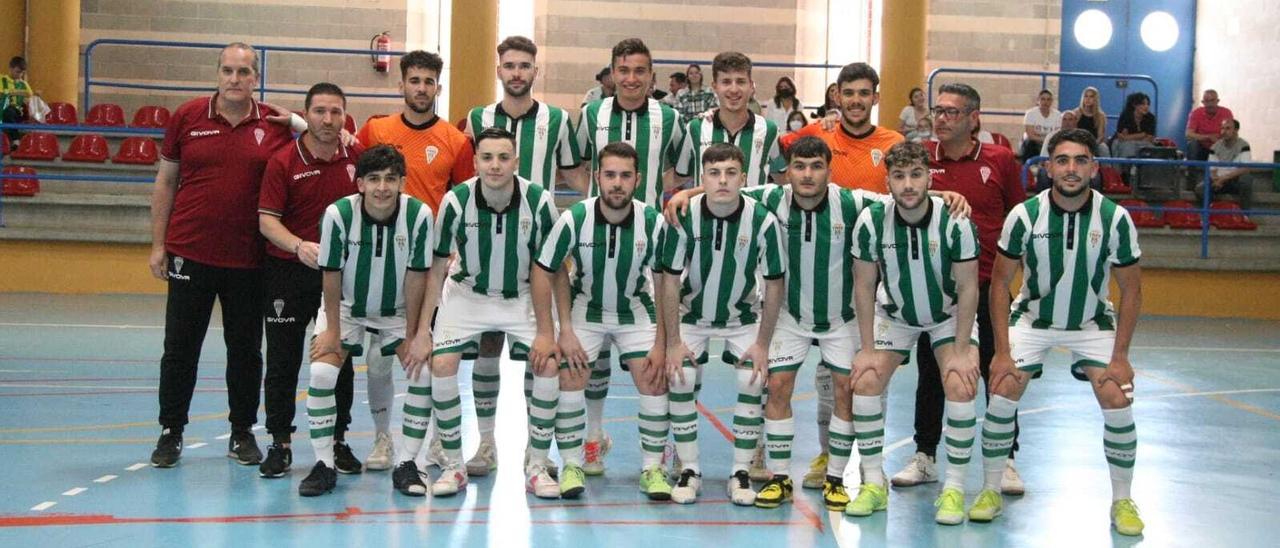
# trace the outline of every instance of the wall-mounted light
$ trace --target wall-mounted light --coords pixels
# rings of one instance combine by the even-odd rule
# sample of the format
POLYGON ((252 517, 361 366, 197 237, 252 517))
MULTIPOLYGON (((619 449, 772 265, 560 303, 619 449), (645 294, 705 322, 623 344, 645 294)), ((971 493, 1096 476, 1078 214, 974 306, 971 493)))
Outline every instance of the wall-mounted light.
POLYGON ((1140 27, 1140 35, 1145 45, 1152 50, 1158 52, 1167 51, 1175 45, 1179 37, 1179 25, 1173 16, 1167 12, 1161 11, 1154 11, 1147 15, 1143 20, 1140 27))
POLYGON ((1084 10, 1077 18, 1073 26, 1073 33, 1076 40, 1082 47, 1092 50, 1097 50, 1106 46, 1110 41, 1113 31, 1111 19, 1102 11, 1095 9, 1084 10))

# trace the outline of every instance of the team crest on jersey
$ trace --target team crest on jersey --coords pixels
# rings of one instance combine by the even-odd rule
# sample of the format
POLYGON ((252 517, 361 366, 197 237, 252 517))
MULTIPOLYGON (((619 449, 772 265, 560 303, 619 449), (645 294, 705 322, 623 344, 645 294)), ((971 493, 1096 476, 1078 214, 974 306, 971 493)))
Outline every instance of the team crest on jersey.
POLYGON ((747 247, 749 240, 749 236, 739 236, 737 239, 737 247, 740 249, 747 247))
POLYGON ((840 222, 836 222, 832 224, 832 236, 835 240, 843 237, 843 233, 845 230, 845 224, 840 222))
POLYGON ((545 126, 539 126, 536 128, 537 138, 541 140, 546 140, 548 133, 548 128, 545 126))
POLYGON ((519 228, 520 232, 526 234, 530 232, 532 227, 532 220, 527 218, 521 218, 519 224, 519 228))
POLYGON ((647 243, 646 241, 641 239, 635 242, 635 254, 638 256, 643 256, 647 243))
POLYGON ((439 153, 439 150, 436 146, 432 145, 425 148, 425 155, 428 164, 432 163, 439 153))
POLYGON ((933 256, 937 255, 939 247, 939 242, 935 241, 929 241, 929 256, 933 256))
POLYGON ((346 166, 346 170, 349 176, 349 180, 354 181, 355 178, 356 168, 354 164, 349 164, 346 166))
POLYGON ((1102 236, 1102 232, 1095 230, 1089 231, 1089 245, 1092 247, 1097 247, 1100 243, 1102 236))
POLYGON ((261 145, 265 137, 265 131, 260 128, 255 128, 253 133, 257 144, 261 145))
POLYGON ((394 239, 397 250, 404 252, 407 248, 407 236, 403 234, 397 234, 394 239))
POLYGON ((985 184, 989 181, 992 171, 990 167, 986 166, 982 166, 979 171, 983 184, 985 184))
POLYGON ((273 308, 277 317, 281 316, 284 308, 285 302, 283 299, 275 299, 273 302, 273 308))
POLYGON ((763 151, 764 143, 764 138, 758 138, 753 141, 753 150, 758 154, 763 151))
POLYGON ((873 166, 879 166, 884 156, 883 150, 878 149, 871 149, 870 154, 873 166))

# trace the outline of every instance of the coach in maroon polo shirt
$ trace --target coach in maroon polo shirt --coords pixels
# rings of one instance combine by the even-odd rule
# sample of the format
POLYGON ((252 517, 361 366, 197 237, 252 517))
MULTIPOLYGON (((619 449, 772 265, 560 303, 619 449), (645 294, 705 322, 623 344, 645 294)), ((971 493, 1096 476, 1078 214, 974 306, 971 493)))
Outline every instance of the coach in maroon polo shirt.
MULTIPOLYGON (((978 230, 980 249, 980 293, 977 317, 981 373, 985 383, 989 375, 989 365, 994 351, 992 329, 988 304, 991 270, 1005 216, 1013 207, 1027 198, 1020 177, 1020 170, 1011 150, 1003 147, 984 144, 971 137, 980 120, 981 97, 972 86, 960 83, 943 85, 932 111, 937 141, 928 141, 933 190, 955 191, 963 195, 972 207, 972 219, 978 230)), ((938 480, 933 461, 942 432, 944 394, 928 337, 924 335, 919 342, 917 362, 921 372, 917 386, 915 412, 915 439, 917 454, 903 471, 893 477, 894 485, 903 486, 938 480)), ((1006 494, 1021 494, 1022 486, 1010 459, 1003 486, 1006 494)))
POLYGON ((258 229, 258 195, 263 173, 270 155, 293 140, 285 120, 267 119, 272 112, 251 97, 258 84, 257 56, 250 45, 234 42, 220 52, 218 69, 218 91, 214 96, 191 100, 178 108, 167 127, 152 197, 152 250, 149 263, 153 275, 168 282, 164 345, 159 384, 160 424, 163 430, 150 462, 156 467, 173 467, 181 456, 182 436, 197 378, 197 364, 215 299, 220 303, 227 355, 226 376, 231 428, 228 456, 244 464, 257 464, 262 458, 251 430, 256 418, 262 372, 262 279, 263 241, 258 229))

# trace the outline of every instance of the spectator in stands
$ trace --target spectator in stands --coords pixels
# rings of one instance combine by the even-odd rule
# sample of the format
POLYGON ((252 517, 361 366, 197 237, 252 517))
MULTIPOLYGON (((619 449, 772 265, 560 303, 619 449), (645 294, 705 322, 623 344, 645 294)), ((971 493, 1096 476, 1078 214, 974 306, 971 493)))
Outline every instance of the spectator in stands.
MULTIPOLYGON (((25 123, 28 119, 26 104, 27 98, 33 95, 30 85, 26 82, 27 62, 22 56, 14 56, 9 63, 9 74, 0 76, 0 109, 3 113, 2 117, 3 123, 25 123)), ((6 128, 5 132, 8 136, 12 148, 16 150, 20 136, 19 130, 6 128)))
MULTIPOLYGON (((1226 119, 1221 122, 1219 139, 1215 142, 1207 159, 1212 162, 1238 162, 1245 163, 1253 161, 1249 143, 1239 136, 1240 121, 1234 119, 1226 119)), ((1249 209, 1253 201, 1253 174, 1249 168, 1215 167, 1211 170, 1212 195, 1223 193, 1235 193, 1242 208, 1249 209)), ((1195 186, 1197 194, 1204 192, 1202 181, 1195 186)))
POLYGON ((791 77, 783 76, 777 82, 775 86, 775 95, 769 103, 765 112, 765 117, 773 122, 780 128, 785 130, 793 112, 802 112, 803 106, 796 93, 796 87, 791 77))
MULTIPOLYGON (((1079 116, 1076 110, 1068 110, 1061 113, 1061 123, 1059 128, 1045 136, 1038 154, 1041 156, 1048 157, 1048 141, 1055 134, 1061 131, 1079 128, 1079 116)), ((1031 156, 1024 156, 1024 160, 1029 157, 1031 156)))
POLYGON ((907 139, 912 142, 921 143, 935 139, 933 132, 932 119, 930 116, 923 116, 916 120, 915 129, 906 134, 907 139))
POLYGON ((1095 135, 1098 146, 1097 156, 1110 156, 1110 151, 1106 144, 1107 126, 1107 116, 1100 106, 1100 95, 1097 88, 1090 86, 1083 89, 1078 106, 1074 111, 1077 117, 1077 127, 1091 132, 1095 135))
POLYGON ((1037 155, 1047 141, 1049 135, 1057 131, 1062 125, 1062 113, 1052 106, 1054 94, 1048 89, 1042 89, 1039 93, 1037 99, 1037 106, 1027 110, 1024 116, 1024 130, 1019 157, 1024 160, 1037 155))
POLYGON ((928 117, 929 114, 925 95, 921 88, 915 87, 909 92, 909 104, 902 109, 899 116, 900 123, 898 131, 914 142, 920 142, 920 141, 912 139, 912 135, 919 131, 918 122, 920 119, 928 117))
MULTIPOLYGON (((1075 109, 1062 112, 1062 121, 1060 129, 1047 136, 1039 152, 1039 156, 1049 157, 1048 144, 1055 134, 1073 129, 1078 129, 1078 116, 1075 109)), ((1040 192, 1050 188, 1053 182, 1048 172, 1047 160, 1037 172, 1035 192, 1040 192)), ((1101 170, 1096 170, 1089 185, 1095 189, 1101 191, 1102 185, 1101 170)), ((1098 149, 1100 145, 1095 144, 1094 149, 1098 149)))
POLYGON ((825 118, 830 111, 839 111, 838 89, 837 84, 833 83, 828 86, 826 90, 824 103, 818 108, 814 117, 820 119, 825 118))
POLYGON ((703 76, 700 66, 696 64, 689 64, 686 70, 686 74, 689 88, 686 94, 680 98, 677 104, 677 111, 682 115, 682 120, 686 122, 703 113, 718 106, 715 94, 711 89, 703 85, 703 76))
POLYGON ((1129 95, 1117 123, 1118 127, 1110 148, 1115 157, 1126 158, 1136 157, 1141 148, 1151 146, 1154 141, 1156 129, 1156 119, 1154 114, 1150 112, 1150 98, 1144 93, 1138 92, 1129 95))
POLYGON ((1209 89, 1204 91, 1201 102, 1202 106, 1193 109, 1188 117, 1185 133, 1187 141, 1187 159, 1202 161, 1208 158, 1215 142, 1219 140, 1220 134, 1224 121, 1233 119, 1233 114, 1228 108, 1219 106, 1219 97, 1215 90, 1209 89))
POLYGON ((605 66, 595 77, 598 84, 589 90, 584 97, 582 104, 584 105, 592 101, 614 96, 615 90, 615 86, 611 74, 611 70, 609 66, 605 66))
POLYGON ((804 127, 808 122, 805 115, 802 111, 796 110, 789 113, 785 126, 780 127, 784 133, 790 133, 798 130, 804 127))
POLYGON ((687 76, 682 72, 673 72, 669 78, 668 90, 669 92, 667 96, 661 99, 662 102, 674 108, 678 103, 680 97, 687 93, 688 87, 688 83, 687 76))
POLYGON ((656 72, 650 75, 649 96, 656 100, 662 101, 669 95, 669 91, 662 90, 657 88, 657 75, 656 72))

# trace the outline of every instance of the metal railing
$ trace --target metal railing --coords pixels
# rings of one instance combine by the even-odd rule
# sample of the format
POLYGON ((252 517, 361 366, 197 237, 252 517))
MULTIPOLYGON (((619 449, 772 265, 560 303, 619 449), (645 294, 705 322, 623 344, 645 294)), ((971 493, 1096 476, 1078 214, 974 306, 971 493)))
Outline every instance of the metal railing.
MULTIPOLYGON (((1210 215, 1239 214, 1265 216, 1280 216, 1280 210, 1272 209, 1250 209, 1215 211, 1211 209, 1214 192, 1212 186, 1212 171, 1208 168, 1241 168, 1271 170, 1280 169, 1280 163, 1236 162, 1127 158, 1097 157, 1097 162, 1101 164, 1118 164, 1144 166, 1161 166, 1200 167, 1203 173, 1202 182, 1205 191, 1201 193, 1201 208, 1125 207, 1132 211, 1145 211, 1169 213, 1199 213, 1201 223, 1200 246, 1200 259, 1209 259, 1210 215)), ((1049 160, 1046 156, 1038 156, 1025 160, 1021 169, 1021 182, 1025 188, 1031 188, 1030 168, 1049 160)))
MULTIPOLYGON (((1036 91, 1048 88, 1048 79, 1055 76, 1060 81, 1065 78, 1091 78, 1137 80, 1145 81, 1151 84, 1153 91, 1151 99, 1151 110, 1159 113, 1159 86, 1155 79, 1149 75, 1135 74, 1082 72, 1027 71, 1015 70, 969 68, 953 68, 943 67, 934 70, 929 75, 927 81, 927 104, 932 108, 934 99, 934 82, 936 77, 942 74, 967 74, 997 76, 1039 76, 1041 80, 1041 86, 1036 91)), ((1021 116, 1025 115, 1025 109, 1020 111, 983 109, 981 113, 1002 116, 1021 116)), ((1110 120, 1118 120, 1119 114, 1110 115, 1106 116, 1110 120)))

